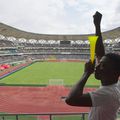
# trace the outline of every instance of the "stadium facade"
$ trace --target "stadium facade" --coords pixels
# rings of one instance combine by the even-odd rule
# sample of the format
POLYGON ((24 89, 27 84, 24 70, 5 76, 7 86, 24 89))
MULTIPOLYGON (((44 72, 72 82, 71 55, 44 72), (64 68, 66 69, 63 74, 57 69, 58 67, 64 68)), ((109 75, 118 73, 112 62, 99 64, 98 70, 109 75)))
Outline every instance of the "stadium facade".
MULTIPOLYGON (((88 36, 92 36, 94 34, 84 35, 55 35, 39 34, 31 33, 22 31, 12 27, 8 26, 4 24, 0 23, 0 64, 7 63, 11 63, 19 61, 38 60, 42 61, 45 60, 79 60, 81 61, 88 60, 90 56, 90 47, 88 39, 88 36)), ((118 29, 111 30, 107 32, 102 33, 103 35, 104 43, 106 52, 115 52, 120 53, 120 28, 116 28, 118 29)))

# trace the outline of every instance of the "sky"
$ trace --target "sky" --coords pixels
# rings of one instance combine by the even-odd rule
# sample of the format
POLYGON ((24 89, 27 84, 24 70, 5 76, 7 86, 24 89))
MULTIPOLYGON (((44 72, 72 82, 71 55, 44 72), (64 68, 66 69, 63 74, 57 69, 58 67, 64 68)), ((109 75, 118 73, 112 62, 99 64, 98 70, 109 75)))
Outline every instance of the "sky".
POLYGON ((88 34, 93 33, 95 32, 93 22, 93 16, 97 10, 98 11, 103 15, 101 26, 102 32, 105 31, 113 29, 117 27, 120 27, 120 0, 0 0, 0 22, 14 27, 24 31, 43 34, 88 34))

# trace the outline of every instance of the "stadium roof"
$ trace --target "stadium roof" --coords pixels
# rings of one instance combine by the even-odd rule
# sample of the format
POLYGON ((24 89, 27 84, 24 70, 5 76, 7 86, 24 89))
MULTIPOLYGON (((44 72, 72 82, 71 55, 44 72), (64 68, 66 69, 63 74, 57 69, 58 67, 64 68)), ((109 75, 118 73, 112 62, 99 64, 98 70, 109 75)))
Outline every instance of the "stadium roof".
MULTIPOLYGON (((23 31, 7 25, 2 23, 0 23, 0 34, 5 36, 8 37, 12 36, 13 37, 18 38, 33 39, 38 40, 42 39, 49 40, 87 40, 88 38, 88 36, 94 35, 92 34, 76 35, 63 35, 47 34, 42 34, 34 33, 23 31)), ((120 27, 117 28, 109 31, 107 31, 102 33, 103 37, 103 39, 114 39, 120 37, 120 27)))

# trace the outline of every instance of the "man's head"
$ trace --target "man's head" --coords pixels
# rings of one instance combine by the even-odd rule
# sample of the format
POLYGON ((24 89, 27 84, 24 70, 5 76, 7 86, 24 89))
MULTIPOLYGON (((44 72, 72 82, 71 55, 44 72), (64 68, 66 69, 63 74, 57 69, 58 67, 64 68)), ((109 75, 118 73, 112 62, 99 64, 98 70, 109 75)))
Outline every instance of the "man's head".
POLYGON ((120 76, 120 55, 113 53, 109 53, 105 55, 104 55, 101 59, 99 64, 96 66, 95 71, 95 77, 96 79, 100 79, 101 81, 102 82, 107 85, 115 83, 118 81, 118 77, 120 76))
POLYGON ((120 73, 120 55, 113 53, 109 53, 105 55, 106 57, 110 59, 113 64, 112 63, 113 67, 113 68, 115 71, 120 73))

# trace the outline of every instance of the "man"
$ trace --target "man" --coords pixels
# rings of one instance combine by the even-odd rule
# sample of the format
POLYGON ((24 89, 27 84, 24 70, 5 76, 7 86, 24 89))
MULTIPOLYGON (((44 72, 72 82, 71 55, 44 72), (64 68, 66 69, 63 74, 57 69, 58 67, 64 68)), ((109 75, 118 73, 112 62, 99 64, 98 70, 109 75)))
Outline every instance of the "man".
POLYGON ((115 120, 116 118, 116 114, 120 105, 120 85, 117 84, 119 76, 120 76, 120 56, 116 54, 113 53, 105 54, 102 38, 100 26, 102 15, 98 12, 97 11, 93 17, 96 31, 96 36, 97 34, 98 38, 96 45, 96 65, 92 64, 91 61, 87 62, 85 65, 84 72, 81 78, 78 82, 70 92, 68 96, 69 97, 66 97, 65 101, 68 105, 77 106, 84 106, 91 107, 90 114, 89 112, 88 120, 115 120), (93 72, 94 72, 95 76, 95 78, 101 81, 101 87, 96 90, 96 91, 88 93, 83 93, 83 90, 88 79, 93 72), (95 65, 95 69, 94 67, 95 65))

